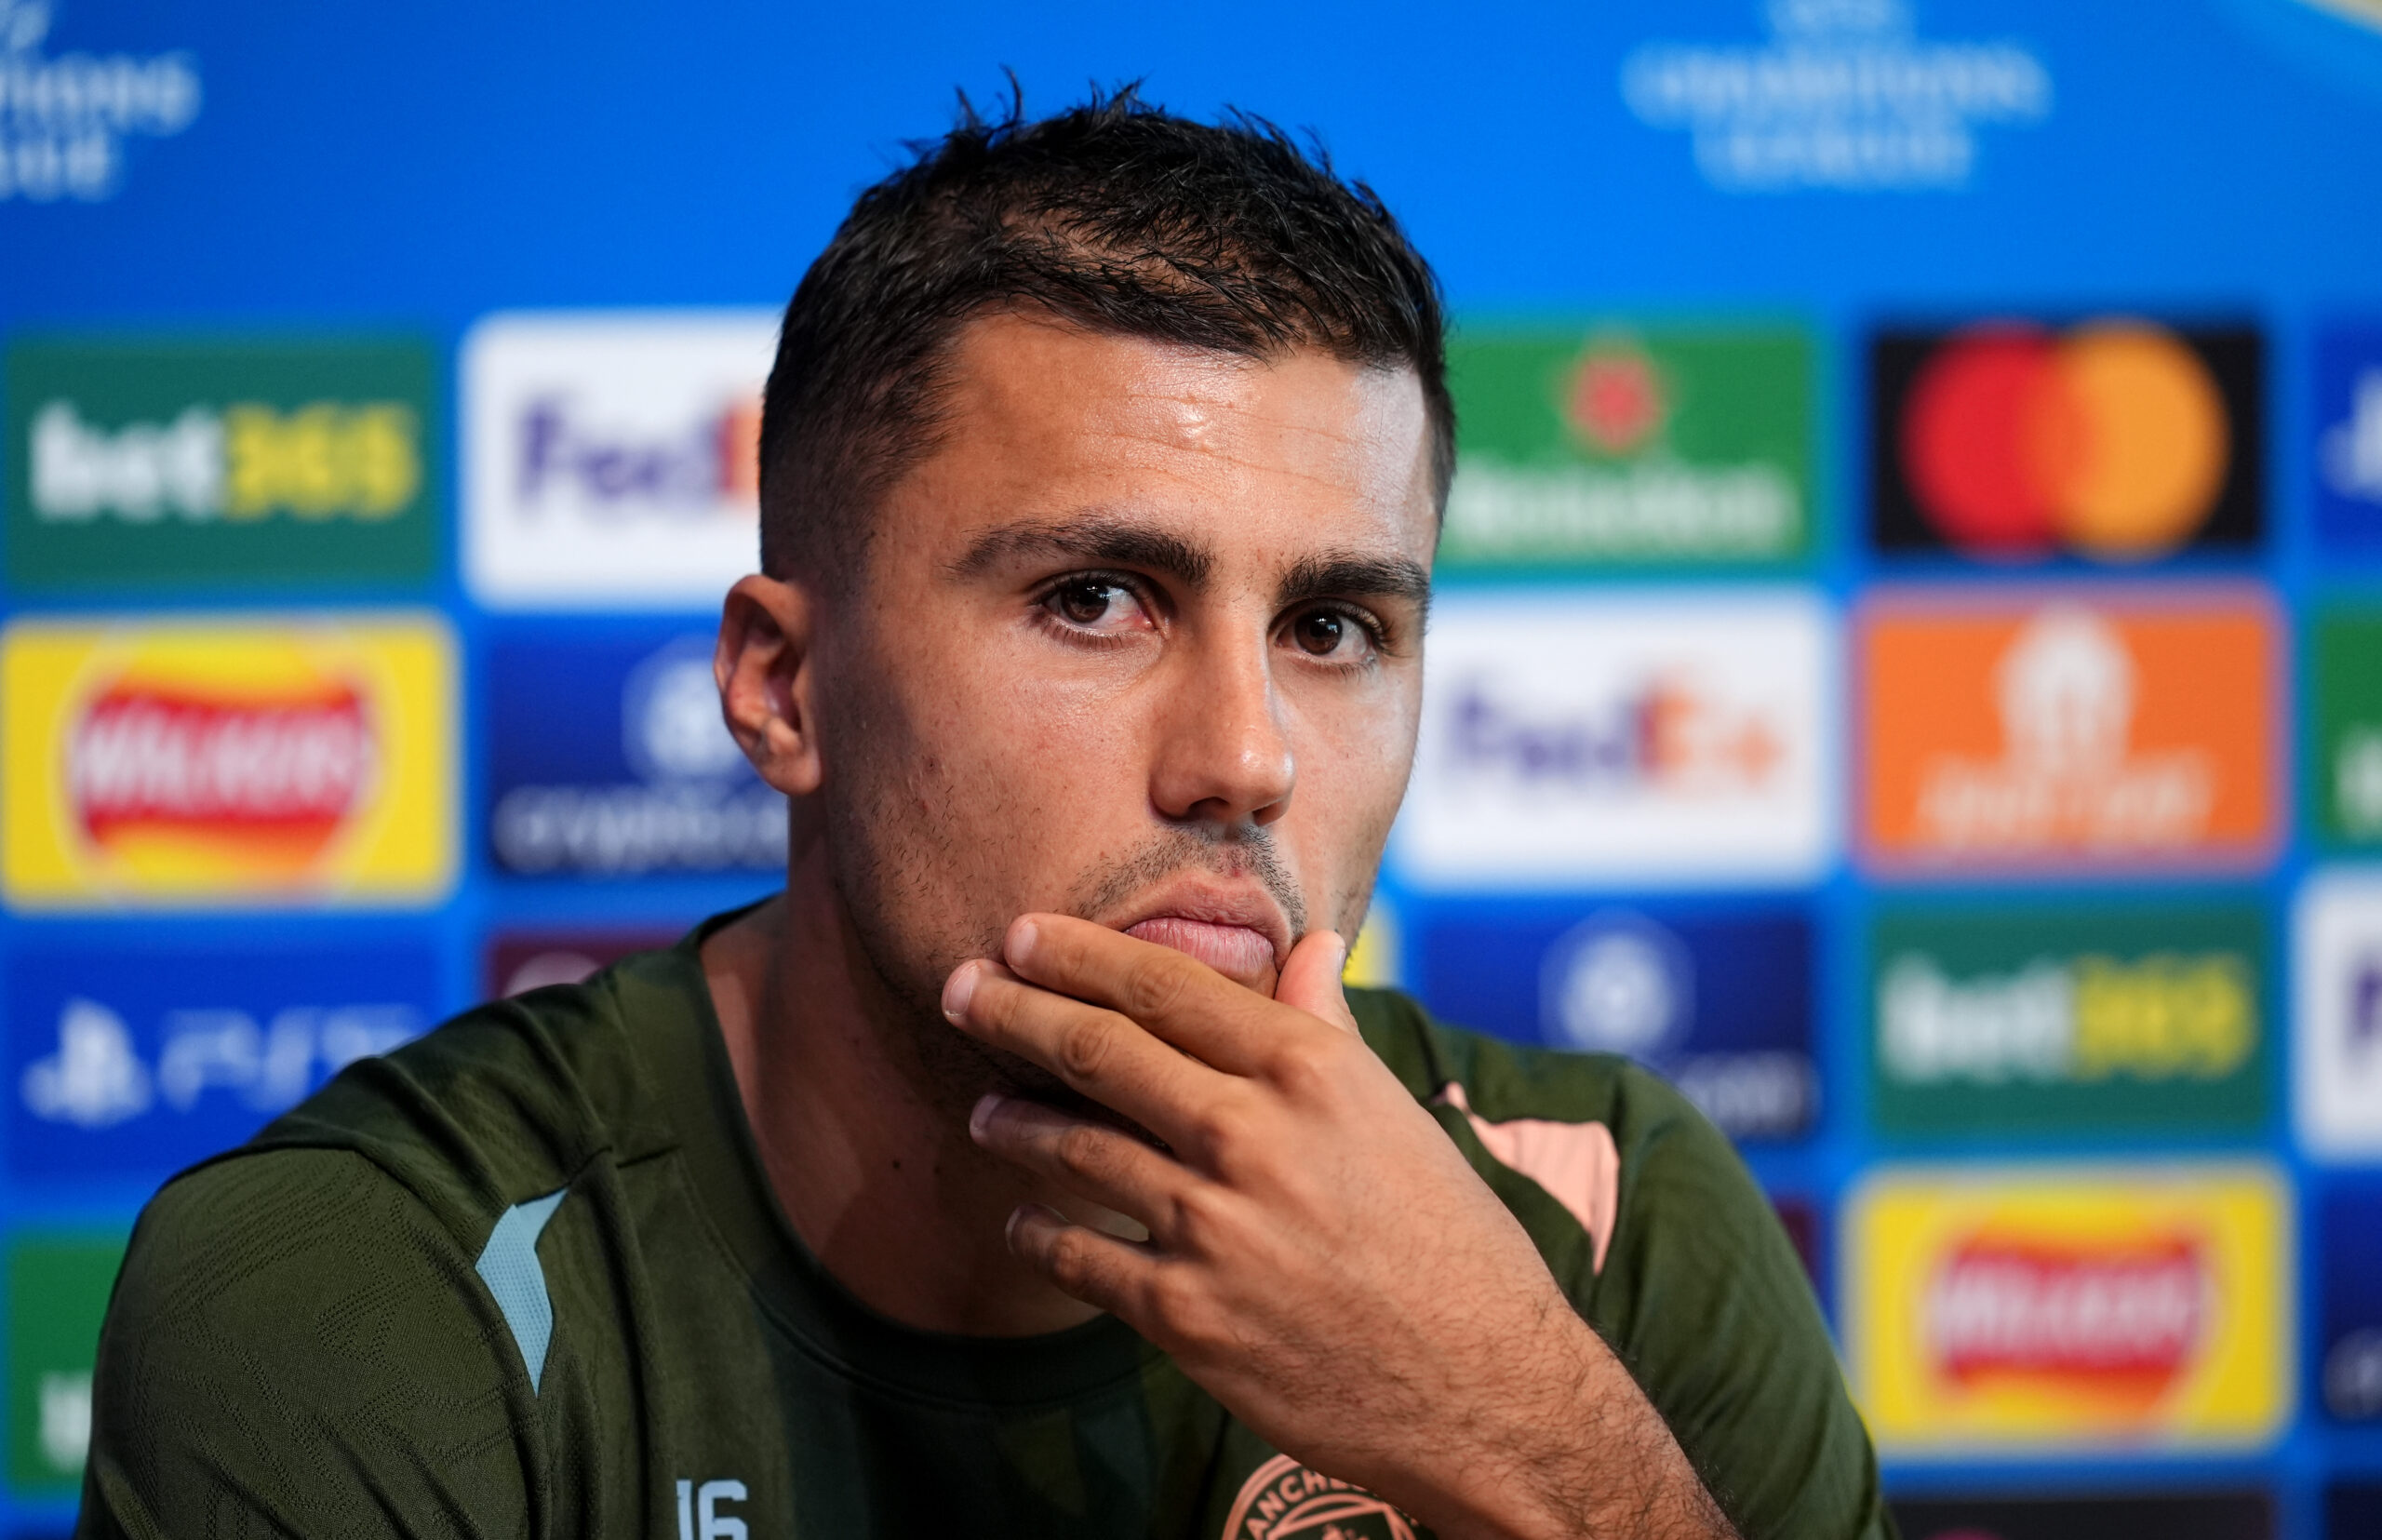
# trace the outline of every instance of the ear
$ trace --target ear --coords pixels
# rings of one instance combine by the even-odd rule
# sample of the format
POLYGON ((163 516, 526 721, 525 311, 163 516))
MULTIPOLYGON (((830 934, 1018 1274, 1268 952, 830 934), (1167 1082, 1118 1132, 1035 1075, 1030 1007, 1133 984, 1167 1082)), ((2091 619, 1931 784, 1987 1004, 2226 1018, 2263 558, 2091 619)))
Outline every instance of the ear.
POLYGON ((817 791, 823 777, 813 704, 812 599, 802 587, 756 573, 741 579, 727 596, 713 666, 726 724, 764 782, 791 797, 817 791))

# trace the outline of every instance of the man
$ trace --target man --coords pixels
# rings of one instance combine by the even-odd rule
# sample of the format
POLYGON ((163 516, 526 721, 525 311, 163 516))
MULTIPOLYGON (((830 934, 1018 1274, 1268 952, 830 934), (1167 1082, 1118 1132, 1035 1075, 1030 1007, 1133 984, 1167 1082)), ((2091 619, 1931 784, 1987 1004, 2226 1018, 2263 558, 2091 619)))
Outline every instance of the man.
POLYGON ((1662 1084, 1615 1060, 1529 1054, 1436 1026, 1401 997, 1339 987, 1414 746, 1429 568, 1453 452, 1436 284, 1385 210, 1259 125, 1194 126, 1125 94, 1038 124, 972 121, 862 198, 790 305, 764 418, 763 569, 729 595, 716 663, 728 723, 794 815, 785 892, 590 981, 475 1011, 385 1060, 365 1062, 253 1143, 168 1185, 137 1231, 102 1344, 83 1527, 91 1533, 1189 1536, 1851 1536, 1886 1533, 1869 1452, 1791 1251, 1725 1143, 1662 1084))

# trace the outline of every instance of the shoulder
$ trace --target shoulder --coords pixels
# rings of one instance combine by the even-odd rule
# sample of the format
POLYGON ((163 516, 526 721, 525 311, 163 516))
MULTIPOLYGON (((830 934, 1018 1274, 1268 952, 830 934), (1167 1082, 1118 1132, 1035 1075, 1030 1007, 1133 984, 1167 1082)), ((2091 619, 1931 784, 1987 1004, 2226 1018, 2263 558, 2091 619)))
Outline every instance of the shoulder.
POLYGON ((1574 1121, 1596 1120, 1651 1135, 1683 1122, 1702 1122, 1692 1105, 1660 1078, 1619 1055, 1563 1051, 1519 1045, 1438 1022, 1413 998, 1395 990, 1351 988, 1346 997, 1369 1044, 1418 1096, 1427 1100, 1452 1082, 1461 1084, 1474 1110, 1495 1119, 1532 1117, 1574 1121))
POLYGON ((1474 1158, 1529 1175, 1565 1212, 1559 1216, 1539 1202, 1519 1202, 1493 1169, 1482 1172, 1532 1231, 1566 1286, 1602 1313, 1626 1314, 1649 1267, 1678 1265, 1707 1251, 1729 1260, 1720 1276, 1750 1272, 1762 1289, 1783 1292, 1799 1313, 1808 1307, 1809 1287, 1766 1199, 1729 1141, 1679 1091, 1654 1074, 1619 1056, 1557 1051, 1516 1045, 1434 1022, 1416 1002, 1393 991, 1350 991, 1351 1003, 1369 1041, 1418 1098, 1430 1105, 1474 1158), (1566 1215, 1589 1234, 1590 1252, 1579 1257, 1561 1233, 1566 1215))
POLYGON ((1844 1392, 1829 1335, 1806 1277, 1769 1202, 1727 1140, 1678 1091, 1622 1058, 1522 1048, 1436 1024, 1414 1001, 1389 992, 1350 991, 1351 1004, 1370 1044, 1438 1118, 1527 1230, 1576 1307, 1626 1363, 1743 1533, 1846 1536, 1889 1534, 1868 1440, 1844 1392))
MULTIPOLYGON (((663 1055, 694 1051, 701 971, 689 957, 676 950, 637 955, 580 984, 549 987, 473 1009, 386 1056, 358 1061, 314 1095, 215 1165, 243 1164, 266 1152, 343 1151, 359 1157, 408 1194, 461 1240, 484 1239, 497 1216, 512 1206, 568 1185, 598 1156, 623 1165, 673 1146, 672 1126, 653 1089, 655 1061, 663 1055)), ((210 1172, 204 1166, 177 1185, 210 1172)))
POLYGON ((280 1336, 332 1296, 385 1303, 392 1291, 410 1280, 460 1289, 470 1272, 470 1260, 426 1208, 366 1158, 348 1149, 253 1149, 195 1168, 161 1188, 141 1213, 110 1307, 110 1335, 122 1326, 154 1346, 194 1346, 221 1335, 242 1343, 280 1336))
POLYGON ((1727 1140, 1678 1091, 1651 1072, 1620 1056, 1558 1051, 1520 1046, 1437 1023, 1414 1000, 1390 990, 1351 990, 1349 999, 1369 1043, 1418 1098, 1442 1111, 1442 1121, 1470 1133, 1493 1158, 1534 1175, 1544 1170, 1572 1190, 1549 1189, 1590 1230, 1599 1230, 1595 1270, 1600 1271, 1605 1243, 1624 1212, 1639 1224, 1674 1207, 1697 1208, 1694 1193, 1706 1188, 1737 1198, 1751 1192, 1758 1215, 1769 1213, 1727 1140), (1577 1190, 1582 1174, 1593 1175, 1597 1191, 1585 1195, 1577 1190))
POLYGON ((84 1509, 96 1533, 164 1533, 203 1513, 217 1520, 264 1514, 321 1533, 383 1533, 388 1511, 433 1514, 453 1497, 493 1518, 519 1510, 526 1481, 514 1438, 522 1393, 510 1333, 474 1277, 472 1258, 421 1203, 364 1157, 344 1149, 254 1150, 202 1167, 166 1185, 142 1212, 111 1301, 94 1376, 93 1430, 84 1509), (294 1450, 317 1450, 328 1465, 311 1472, 291 1464, 294 1450), (374 1473, 372 1482, 334 1479, 330 1466, 374 1473))

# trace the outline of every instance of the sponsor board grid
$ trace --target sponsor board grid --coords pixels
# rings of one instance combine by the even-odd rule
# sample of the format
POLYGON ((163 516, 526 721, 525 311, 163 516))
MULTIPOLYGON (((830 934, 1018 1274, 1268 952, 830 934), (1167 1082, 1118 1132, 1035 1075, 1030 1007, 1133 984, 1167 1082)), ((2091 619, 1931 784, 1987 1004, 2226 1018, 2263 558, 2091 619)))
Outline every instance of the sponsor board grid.
POLYGON ((284 593, 418 595, 442 580, 449 547, 451 455, 444 374, 428 336, 408 331, 234 336, 200 331, 184 334, 29 333, 10 338, 5 349, 6 429, 5 562, 12 589, 48 599, 256 602, 284 593))
MULTIPOLYGON (((1823 855, 1791 876, 1701 872, 1683 886, 1622 874, 1588 883, 1575 923, 1614 907, 1663 923, 1679 916, 1782 908, 1803 912, 1812 925, 1809 1032, 1821 1104, 1800 1131, 1749 1138, 1744 1148, 1758 1177, 1789 1207, 1808 1201, 1816 1212, 1825 1304, 1842 1332, 1857 1259, 1840 1195, 1881 1158, 1943 1155, 1941 1140, 1910 1144, 1879 1131, 1879 1099, 1867 1078, 1872 937, 1880 914, 1907 898, 1983 893, 1986 904, 2023 909, 2069 897, 2073 867, 2044 874, 1931 874, 1916 883, 1866 874, 1845 849, 1857 833, 1855 802, 1843 797, 1823 855)), ((457 719, 471 723, 458 767, 462 873, 450 896, 399 925, 428 941, 437 957, 442 1011, 481 996, 495 943, 515 930, 542 942, 676 925, 762 891, 768 878, 649 870, 621 879, 508 874, 490 853, 489 816, 501 788, 490 761, 497 727, 488 713, 493 653, 509 641, 575 643, 614 632, 663 641, 685 626, 495 614, 450 598, 445 604, 465 666, 457 719)), ((1922 1454, 1889 1449, 1890 1477, 1942 1482, 1966 1471, 1994 1482, 2073 1483, 2094 1473, 2114 1485, 2168 1482, 2177 1455, 2102 1451, 2077 1459, 1963 1452, 1922 1454)), ((1838 618, 1839 787, 1849 783, 1860 730, 1853 717, 1856 604, 1870 592, 1857 518, 1839 510, 1820 512, 1809 583, 1838 618)), ((2262 988, 2282 988, 2294 936, 2289 907, 2305 859, 2295 848, 2269 875, 2211 885, 2201 872, 2133 874, 2106 888, 2127 902, 2247 903, 2267 913, 2271 965, 2262 988)), ((2139 1148, 2199 1156, 2270 1146, 2282 1125, 2272 1103, 2257 1127, 2199 1134, 2083 1131, 1975 1135, 1949 1146, 1962 1158, 1997 1148, 2068 1152, 2103 1159, 2139 1148)), ((21 1226, 76 1230, 89 1212, 120 1222, 138 1201, 137 1178, 68 1185, 11 1172, 1 1178, 21 1226)), ((1411 968, 1426 933, 1474 901, 1569 901, 1505 879, 1475 894, 1408 881, 1394 866, 1383 892, 1404 934, 1401 961, 1411 968)), ((2266 1455, 2230 1452, 2191 1456, 2193 1470, 2229 1471, 2280 1490, 2287 1521, 2316 1502, 2295 1441, 2266 1455)), ((62 934, 113 936, 103 921, 11 918, 5 923, 8 952, 47 951, 62 934)), ((2315 1280, 2305 1279, 2298 1358, 2303 1381, 2315 1370, 2315 1280)), ((1770 582, 1689 584, 1689 593, 1741 594, 1800 585, 1770 582)), ((1451 595, 1506 591, 1512 575, 1450 583, 1451 595)), ((2280 1032, 2290 1013, 2270 1000, 2263 1019, 2280 1032)), ((2349 1428, 2348 1460, 2372 1444, 2349 1428)), ((2321 1416, 2311 1384, 2302 1415, 2321 1416)), ((619 783, 644 783, 632 764, 619 783)), ((1653 591, 1666 596, 1680 591, 1674 579, 1653 591)), ((1814 477, 1825 486, 1829 445, 1814 477)), ((210 1086, 200 1100, 234 1094, 210 1086)), ((1998 594, 2013 584, 1978 580, 1998 594)), ((540 957, 575 949, 542 945, 540 957)))
MULTIPOLYGON (((2358 963, 2302 969, 2302 906, 2315 879, 2382 866, 2382 826, 2365 816, 2360 710, 2327 718, 2313 658, 2319 599, 2382 614, 2382 294, 2373 281, 2382 46, 2370 0, 2251 0, 2137 10, 2148 29, 2054 0, 1721 0, 1659 17, 1593 7, 1533 18, 1527 44, 1460 25, 1385 55, 1435 86, 1449 146, 1413 161, 1402 92, 1324 114, 1401 213, 1407 202, 1457 296, 1541 294, 1572 317, 1594 291, 1658 295, 1686 315, 1784 314, 1814 353, 1806 543, 1783 555, 1602 560, 1574 546, 1562 582, 1745 573, 1815 584, 1844 613, 1877 585, 1938 579, 1992 590, 2041 577, 2156 590, 2183 577, 2255 576, 2294 614, 2300 658, 2276 781, 2295 790, 2271 858, 2213 877, 2199 859, 2110 877, 2092 859, 2001 871, 1862 865, 1857 800, 1841 797, 1838 849, 1793 879, 1706 875, 1679 886, 1601 873, 1559 890, 1384 883, 1409 963, 1479 904, 1546 905, 1608 947, 1588 978, 1666 982, 1663 926, 1699 961, 1688 919, 1800 906, 1813 926, 1809 1034, 1822 1094, 1808 1129, 1746 1142, 1748 1162, 1773 1192, 1815 1199, 1832 1311, 1854 1275, 1841 1192, 1879 1162, 2266 1156, 2295 1186, 2302 1242, 2295 1423, 2259 1453, 1887 1455, 1910 1540, 2250 1540, 2382 1535, 2382 1434, 2323 1411, 2325 1200, 2382 1169, 2360 1137, 2358 963), (1977 564, 1925 516, 1880 550, 1871 490, 1874 352, 1889 330, 1952 354, 1936 426, 2009 442, 1960 384, 1999 377, 2037 401, 2049 383, 2145 379, 2202 475, 2213 440, 2191 408, 2193 360, 2108 329, 2138 301, 2226 394, 2230 368, 2194 337, 2262 317, 2264 500, 2195 529, 2171 555, 2110 564, 2059 542, 2019 565, 1977 564), (2238 1091, 2225 1064, 2223 935, 2161 961, 2103 937, 2045 955, 1932 957, 1934 1016, 2004 1051, 1898 1095, 2029 1093, 2040 1115, 2027 1128, 1883 1128, 1896 1108, 1874 1083, 1878 927, 1919 905, 2024 913, 2103 904, 2257 909, 2265 923, 2266 1116, 2201 1133, 2108 1121, 2111 1092, 2238 1091), (2124 1000, 2204 1056, 2076 1080, 2078 1036, 2106 1042, 2124 1000), (1479 209, 1432 190, 1479 186, 1483 125, 1543 146, 1553 174, 1479 209), (1945 346, 1954 308, 2027 323, 2014 347, 1945 346), (2336 1059, 2348 1065, 2309 1114, 2302 1078, 2336 1059), (2052 1513, 1996 1502, 2047 1493, 2052 1513)), ((306 28, 243 28, 195 11, 169 24, 81 0, 0 0, 0 208, 37 260, 0 298, 0 325, 167 305, 285 315, 292 278, 324 315, 438 324, 435 490, 443 546, 429 578, 285 581, 292 601, 434 600, 464 659, 457 881, 436 904, 355 915, 0 915, 0 952, 10 966, 141 933, 161 945, 424 944, 437 960, 441 1010, 744 897, 768 879, 670 869, 651 855, 699 842, 621 813, 703 804, 628 767, 518 782, 609 809, 547 849, 648 853, 642 875, 498 870, 483 664, 498 628, 559 599, 533 562, 499 551, 470 587, 465 336, 496 307, 677 293, 774 302, 787 279, 785 242, 673 244, 684 222, 637 221, 641 202, 738 207, 733 147, 770 129, 734 92, 675 89, 645 56, 623 60, 654 113, 416 114, 358 201, 342 105, 544 45, 530 27, 490 13, 459 54, 448 29, 395 29, 323 88, 306 28), (533 239, 472 248, 447 233, 505 228, 529 208, 533 239), (116 234, 82 249, 43 237, 95 212, 116 234), (299 273, 276 247, 348 254, 299 273), (601 238, 563 244, 589 210, 601 238), (517 139, 519 167, 478 152, 517 139)), ((1759 457, 1701 451, 1675 420, 1667 447, 1699 476, 1647 475, 1665 441, 1644 385, 1692 391, 1666 315, 1639 317, 1635 350, 1580 331, 1574 363, 1595 366, 1586 478, 1504 496, 1504 526, 1740 544, 1776 533, 1781 501, 1759 457)), ((589 568, 620 570, 609 514, 684 516, 730 402, 583 393, 556 404, 531 377, 499 413, 537 509, 596 533, 589 568)), ((23 1177, 0 1161, 0 1204, 28 1240, 122 1231, 142 1179, 23 1177)), ((1123 74, 1179 68, 1230 82, 1238 48, 1125 18, 1123 74)), ((0 573, 0 604, 160 605, 162 590, 59 572, 41 588, 0 573)), ((2064 536, 2095 508, 2126 526, 2130 500, 2086 497, 2088 476, 2031 467, 2020 489, 2064 536)), ((86 403, 56 437, 87 470, 139 423, 173 429, 182 411, 109 419, 86 403)), ((151 1109, 112 1128, 164 1118, 165 1013, 109 999, 151 1081, 151 1109)), ((868 60, 862 82, 948 90, 946 56, 928 45, 868 60)), ((690 17, 654 35, 599 14, 589 36, 719 52, 725 34, 690 17)), ((0 1531, 63 1533, 67 1500, 0 1494, 0 1531)), ((841 189, 852 181, 830 133, 796 157, 796 184, 841 189)), ((1028 83, 1081 77, 1074 37, 1019 58, 1028 83)), ((1972 475, 1935 458, 1927 475, 1960 515, 1992 510, 1972 475)), ((253 588, 172 583, 176 604, 256 604, 253 588)), ((207 1083, 189 1115, 242 1103, 239 1088, 207 1083)), ((2135 535, 2161 525, 2160 497, 2133 497, 2135 535)), ((295 1000, 252 1003, 261 1044, 295 1000)), ((2067 426, 2142 432, 2086 407, 2067 426)), ((1845 690, 1845 787, 1861 737, 1845 690)), ((12 1061, 0 1152, 24 1091, 12 1061)))
MULTIPOLYGON (((1957 1159, 2004 1150, 2125 1160, 2135 1153, 2199 1158, 2282 1148, 2285 1206, 2302 1166, 2290 1132, 2282 1069, 2291 1063, 2292 897, 2310 868, 2289 796, 2295 703, 2291 690, 2294 630, 2269 611, 2262 620, 2263 699, 2247 714, 2265 760, 2263 806, 2245 822, 2259 835, 2239 859, 2148 864, 2111 871, 2096 859, 2000 871, 1874 875, 1845 854, 1786 891, 1808 904, 1822 934, 1813 1048, 1829 1097, 1826 1115, 1801 1137, 1746 1145, 1749 1165, 1790 1211, 1806 1189, 1842 1193, 1859 1172, 1895 1154, 1895 1139, 1877 1132, 1875 1095, 1863 1072, 1872 1047, 1864 1017, 1871 984, 1871 936, 1880 912, 1918 898, 2024 911, 2047 905, 2165 907, 2182 914, 2219 912, 2257 934, 2239 950, 2259 956, 2244 972, 2219 958, 2134 959, 2158 965, 2104 971, 2094 981, 2104 1005, 2134 994, 2134 1013, 2173 1014, 2195 996, 2246 1003, 2256 1019, 2255 1066, 2234 1108, 2212 1128, 2054 1126, 2020 1132, 1984 1129, 1948 1142, 1957 1159)), ((2082 1453, 2054 1454, 2045 1443, 2014 1450, 1887 1451, 1892 1479, 1969 1491, 1983 1480, 2002 1490, 2166 1491, 2188 1466, 2196 1483, 2226 1476, 2272 1495, 2274 1533, 2315 1533, 2322 1460, 2296 1434, 2295 1375, 2302 1345, 2289 1340, 2269 1354, 2267 1422, 2248 1438, 2192 1453, 2160 1453, 2160 1438, 2130 1438, 2082 1453)), ((1604 880, 1578 883, 1577 917, 1599 911, 1767 898, 1779 890, 1700 882, 1690 891, 1604 880)), ((1416 882, 1394 864, 1384 887, 1410 968, 1441 911, 1471 901, 1439 882, 1416 882)), ((1840 1209, 1829 1217, 1830 1318, 1846 1331, 1850 1272, 1857 1259, 1840 1209)), ((2286 1322, 2306 1320, 2314 1281, 2295 1271, 2296 1246, 2284 1244, 2282 1278, 2268 1281, 2286 1322)), ((1823 548, 1824 584, 1836 600, 1855 605, 1870 593, 1866 565, 1823 548)), ((2270 560, 2287 575, 2279 596, 2295 604, 2292 545, 2280 540, 2270 560)), ((1987 594, 2043 585, 2041 574, 1971 586, 1987 594)), ((1947 1143, 1941 1136, 1907 1147, 1942 1160, 1947 1143)), ((2103 578, 2091 584, 2096 596, 2134 586, 2103 578)), ((2256 584, 2223 585, 2261 604, 2256 584)), ((1529 903, 1564 903, 1532 884, 1529 903)), ((2232 1512, 2211 1533, 2248 1521, 2232 1512)), ((2238 1048, 2218 1053, 2216 1063, 2237 1063, 2238 1048)), ((1545 1025, 1515 1036, 1544 1040, 1545 1025)), ((1477 579, 1462 586, 1468 597, 1485 586, 1477 579)))

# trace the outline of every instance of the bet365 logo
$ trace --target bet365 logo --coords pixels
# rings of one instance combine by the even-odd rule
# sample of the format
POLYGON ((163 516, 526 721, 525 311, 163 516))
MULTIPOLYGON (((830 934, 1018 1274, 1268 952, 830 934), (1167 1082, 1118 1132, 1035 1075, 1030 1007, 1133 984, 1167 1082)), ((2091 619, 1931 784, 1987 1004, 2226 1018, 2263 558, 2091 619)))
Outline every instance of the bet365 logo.
POLYGON ((194 522, 258 520, 283 514, 302 520, 347 516, 370 523, 396 516, 410 504, 421 486, 420 422, 405 402, 311 402, 285 414, 266 403, 244 402, 223 408, 194 404, 168 423, 135 421, 115 428, 85 420, 75 401, 57 397, 39 407, 31 432, 32 510, 46 523, 74 523, 109 516, 141 525, 172 516, 194 522))
POLYGON ((88 588, 217 583, 427 578, 435 564, 432 367, 428 349, 408 341, 354 342, 30 340, 12 345, 7 358, 9 578, 33 588, 88 588))

